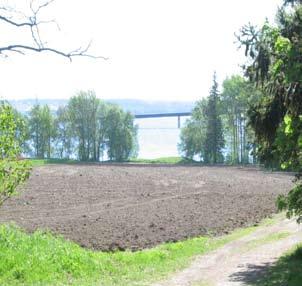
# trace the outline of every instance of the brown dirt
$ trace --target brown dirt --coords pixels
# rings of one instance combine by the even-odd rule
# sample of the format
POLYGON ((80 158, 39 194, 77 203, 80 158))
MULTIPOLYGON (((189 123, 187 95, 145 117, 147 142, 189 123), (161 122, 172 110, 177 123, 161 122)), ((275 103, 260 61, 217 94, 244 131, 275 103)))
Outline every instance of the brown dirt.
POLYGON ((50 230, 89 248, 105 250, 124 249, 139 249, 151 247, 164 242, 181 240, 191 237, 208 234, 220 235, 239 227, 245 227, 256 223, 275 212, 275 200, 278 194, 287 192, 292 186, 290 175, 275 173, 267 173, 251 168, 219 167, 132 165, 49 165, 35 168, 20 195, 9 199, 0 209, 0 222, 15 222, 30 232, 40 228, 50 230))

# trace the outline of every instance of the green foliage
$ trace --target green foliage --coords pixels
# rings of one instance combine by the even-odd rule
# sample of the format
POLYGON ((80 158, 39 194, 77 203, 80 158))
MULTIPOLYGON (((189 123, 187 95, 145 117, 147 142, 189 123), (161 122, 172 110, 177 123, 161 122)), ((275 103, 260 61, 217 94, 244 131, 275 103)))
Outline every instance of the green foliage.
POLYGON ((123 110, 116 105, 110 105, 107 112, 105 120, 106 131, 105 133, 108 140, 107 146, 108 150, 108 156, 110 160, 124 161, 131 157, 136 157, 136 150, 135 148, 136 144, 137 128, 134 124, 134 117, 128 112, 125 113, 123 110))
POLYGON ((287 212, 287 217, 289 218, 294 216, 297 217, 298 224, 302 222, 302 184, 297 184, 289 193, 287 196, 283 195, 279 195, 277 202, 278 207, 281 211, 286 210, 287 212))
POLYGON ((0 102, 0 159, 15 157, 20 151, 19 140, 16 140, 17 135, 19 138, 21 135, 18 136, 18 126, 23 125, 23 123, 20 119, 15 117, 14 111, 10 105, 4 102, 0 102))
POLYGON ((178 147, 180 152, 184 157, 192 160, 197 156, 205 163, 216 163, 223 162, 224 158, 223 157, 222 150, 224 146, 224 142, 223 129, 221 117, 220 102, 218 91, 218 85, 216 81, 216 73, 213 80, 213 85, 208 98, 197 102, 192 112, 191 119, 187 121, 184 127, 181 131, 180 139, 181 141, 178 147))
POLYGON ((180 144, 178 145, 178 149, 185 158, 192 160, 196 156, 202 160, 205 156, 205 148, 206 130, 206 126, 205 109, 207 105, 207 100, 204 99, 197 102, 192 112, 191 119, 187 120, 184 127, 181 129, 180 140, 180 144))
POLYGON ((226 141, 229 152, 228 156, 229 160, 229 163, 236 164, 240 163, 243 164, 249 163, 249 153, 253 152, 255 164, 255 152, 254 135, 247 123, 247 112, 250 104, 258 98, 259 92, 250 84, 240 76, 236 75, 225 79, 223 83, 223 91, 221 95, 221 107, 223 115, 223 119, 226 141))
POLYGON ((0 205, 8 198, 15 193, 17 186, 28 178, 29 174, 29 168, 27 162, 18 160, 21 150, 20 143, 23 139, 23 134, 22 134, 24 123, 21 119, 21 117, 17 117, 15 112, 11 106, 5 102, 1 102, 0 105, 0 205))
POLYGON ((71 122, 69 116, 68 108, 66 107, 59 107, 56 113, 56 116, 54 121, 56 133, 55 142, 56 147, 55 150, 55 154, 59 157, 57 158, 65 159, 69 159, 69 158, 72 154, 74 150, 73 137, 73 131, 71 122))
MULTIPOLYGON (((242 28, 241 34, 238 38, 241 44, 245 45, 250 64, 246 68, 246 73, 252 81, 261 86, 265 96, 250 108, 249 113, 250 122, 255 132, 256 139, 259 145, 258 155, 263 163, 267 166, 281 168, 301 172, 302 168, 302 122, 301 118, 302 112, 302 59, 301 55, 302 47, 302 5, 301 1, 285 1, 284 6, 278 11, 277 18, 277 26, 273 26, 267 23, 259 30, 250 25, 242 28), (287 4, 291 4, 291 9, 287 9, 287 4)), ((288 216, 298 216, 298 221, 301 222, 302 205, 301 194, 302 185, 299 174, 296 184, 298 185, 286 196, 280 197, 278 201, 279 209, 288 209, 288 216)))
POLYGON ((28 120, 30 139, 32 140, 34 148, 35 157, 44 159, 45 157, 50 158, 52 151, 52 143, 56 135, 55 132, 56 132, 54 124, 54 118, 48 106, 49 105, 41 106, 38 103, 31 108, 29 115, 29 120, 28 120))
POLYGON ((204 157, 204 163, 212 163, 217 164, 215 163, 223 162, 224 158, 223 159, 222 149, 224 148, 225 144, 223 133, 223 129, 221 117, 221 111, 219 110, 220 100, 218 90, 218 84, 216 80, 216 72, 213 78, 213 84, 208 101, 207 105, 205 109, 206 125, 205 141, 204 146, 205 146, 204 157))
POLYGON ((81 161, 98 161, 103 155, 104 151, 106 151, 110 160, 123 161, 136 156, 136 143, 137 129, 134 125, 134 117, 129 113, 124 111, 119 107, 117 105, 107 104, 97 98, 94 92, 90 91, 88 92, 81 92, 77 95, 71 98, 68 104, 68 112, 72 130, 74 130, 74 136, 78 144, 78 156, 81 161))
POLYGON ((97 160, 97 148, 100 147, 95 145, 97 145, 96 134, 101 131, 97 129, 97 124, 98 116, 97 111, 100 103, 93 91, 84 92, 80 91, 77 95, 72 97, 69 101, 68 106, 68 111, 71 124, 76 139, 78 143, 78 156, 81 161, 97 160))
POLYGON ((81 161, 97 161, 102 160, 106 151, 110 160, 123 161, 127 160, 131 157, 136 157, 138 148, 137 139, 137 128, 134 124, 134 117, 129 113, 124 111, 116 105, 108 104, 97 98, 93 91, 80 91, 70 99, 67 106, 59 108, 56 113, 52 113, 48 105, 42 106, 38 104, 33 107, 30 112, 25 126, 27 136, 26 140, 21 141, 23 150, 28 154, 33 154, 33 158, 52 158, 69 159, 76 156, 81 161), (34 148, 31 153, 30 147, 34 148))

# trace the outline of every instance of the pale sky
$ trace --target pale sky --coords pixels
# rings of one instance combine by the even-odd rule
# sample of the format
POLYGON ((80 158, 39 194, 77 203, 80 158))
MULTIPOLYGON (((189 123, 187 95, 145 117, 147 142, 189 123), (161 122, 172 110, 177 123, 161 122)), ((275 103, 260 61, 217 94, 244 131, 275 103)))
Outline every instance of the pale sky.
MULTIPOLYGON (((115 98, 133 98, 145 100, 186 101, 196 100, 208 95, 214 70, 216 70, 220 82, 228 75, 241 72, 239 65, 244 62, 243 51, 238 51, 234 34, 243 25, 249 22, 261 25, 266 17, 273 21, 277 7, 281 4, 281 0, 220 0, 212 1, 190 0, 109 0, 57 0, 40 15, 45 19, 56 19, 60 27, 60 31, 52 23, 41 29, 42 37, 50 46, 68 51, 93 41, 90 53, 107 57, 108 61, 85 58, 76 58, 71 64, 67 59, 51 54, 28 54, 24 56, 11 53, 8 59, 0 58, 0 97, 7 99, 38 98, 69 98, 79 90, 94 89, 98 97, 106 99, 115 98)), ((25 30, 10 30, 6 24, 0 22, 0 46, 15 42, 19 43, 18 39, 24 39, 25 30)), ((25 0, 0 0, 0 3, 15 3, 24 5, 25 0)))

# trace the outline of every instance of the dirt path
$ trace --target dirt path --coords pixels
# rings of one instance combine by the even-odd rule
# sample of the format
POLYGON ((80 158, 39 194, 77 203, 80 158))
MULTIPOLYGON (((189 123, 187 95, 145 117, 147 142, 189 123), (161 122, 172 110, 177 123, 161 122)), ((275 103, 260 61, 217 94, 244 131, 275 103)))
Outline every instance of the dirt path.
POLYGON ((282 220, 273 225, 260 227, 256 232, 228 244, 214 252, 204 256, 199 257, 192 263, 190 267, 175 275, 169 280, 152 285, 155 286, 173 286, 177 285, 182 286, 196 285, 219 286, 228 286, 251 285, 251 283, 256 282, 277 259, 278 257, 298 243, 302 241, 302 226, 298 226, 294 220, 282 220), (269 237, 279 233, 288 235, 282 239, 273 241, 269 241, 269 237))

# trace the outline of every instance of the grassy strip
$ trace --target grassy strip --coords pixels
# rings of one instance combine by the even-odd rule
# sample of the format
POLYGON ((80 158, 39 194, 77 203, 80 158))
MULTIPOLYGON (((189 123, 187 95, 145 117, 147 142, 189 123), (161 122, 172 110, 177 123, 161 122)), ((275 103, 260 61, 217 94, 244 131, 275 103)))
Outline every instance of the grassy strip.
POLYGON ((28 160, 32 166, 41 166, 49 164, 76 164, 80 162, 76 160, 66 159, 28 159, 28 160))
POLYGON ((55 237, 49 233, 38 231, 32 234, 27 234, 15 226, 1 225, 0 230, 0 285, 99 285, 148 285, 148 282, 164 278, 170 273, 181 269, 187 266, 195 255, 201 255, 218 248, 229 242, 253 232, 258 227, 252 227, 236 231, 229 235, 219 238, 202 237, 190 239, 182 242, 164 244, 152 249, 135 252, 128 251, 111 253, 103 252, 95 252, 84 249, 72 242, 65 240, 61 237, 55 237))
MULTIPOLYGON (((179 164, 198 163, 192 160, 186 159, 179 157, 161 157, 163 158, 151 159, 131 159, 124 163, 132 163, 153 164, 169 164, 174 165, 179 164)), ((81 162, 77 160, 61 159, 29 159, 29 163, 30 162, 32 166, 41 166, 49 164, 71 164, 84 163, 86 162, 81 162)), ((106 161, 102 163, 111 163, 108 161, 106 161)))
POLYGON ((259 239, 257 239, 250 241, 245 245, 241 251, 249 251, 259 246, 272 243, 276 241, 278 241, 287 237, 291 235, 291 233, 287 232, 280 232, 278 233, 273 233, 263 237, 259 239))
POLYGON ((181 157, 160 157, 162 158, 150 159, 132 159, 128 162, 135 163, 144 163, 149 164, 147 163, 154 164, 181 164, 194 163, 198 163, 193 160, 186 159, 181 157))
POLYGON ((278 286, 282 285, 291 286, 302 286, 302 244, 297 246, 291 251, 286 254, 279 259, 276 264, 269 269, 267 274, 264 279, 262 279, 254 283, 253 285, 258 286, 278 286))

